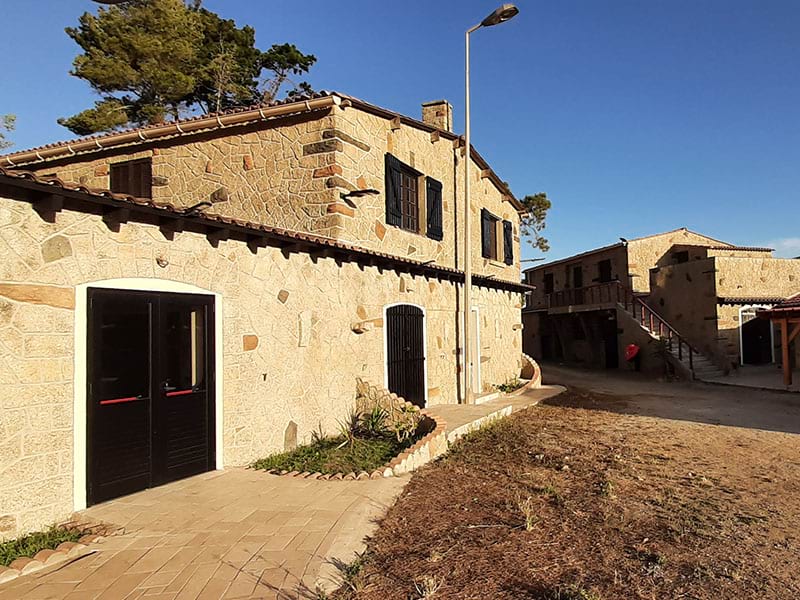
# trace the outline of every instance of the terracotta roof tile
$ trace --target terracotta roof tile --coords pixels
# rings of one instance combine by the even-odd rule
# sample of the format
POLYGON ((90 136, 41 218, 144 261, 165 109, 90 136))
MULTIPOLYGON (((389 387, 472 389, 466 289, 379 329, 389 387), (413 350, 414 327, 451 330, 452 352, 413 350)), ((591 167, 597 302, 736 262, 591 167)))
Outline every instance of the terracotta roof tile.
POLYGON ((760 297, 748 296, 735 297, 731 296, 732 297, 718 297, 717 300, 718 304, 740 304, 744 305, 751 304, 769 304, 773 305, 781 303, 785 298, 778 296, 764 296, 760 297))

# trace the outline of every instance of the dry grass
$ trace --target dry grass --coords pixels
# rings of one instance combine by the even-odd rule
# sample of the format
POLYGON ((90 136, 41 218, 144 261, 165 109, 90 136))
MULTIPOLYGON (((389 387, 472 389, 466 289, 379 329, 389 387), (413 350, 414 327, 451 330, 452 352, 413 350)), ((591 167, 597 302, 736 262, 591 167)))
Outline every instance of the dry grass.
POLYGON ((793 600, 800 596, 800 543, 796 525, 800 520, 800 488, 796 474, 800 452, 799 436, 618 414, 604 410, 624 403, 626 399, 571 390, 551 404, 531 409, 499 422, 459 442, 446 458, 418 472, 380 526, 357 577, 358 588, 339 591, 339 599, 469 598, 563 600, 665 599, 678 598, 701 600, 761 598, 793 600))

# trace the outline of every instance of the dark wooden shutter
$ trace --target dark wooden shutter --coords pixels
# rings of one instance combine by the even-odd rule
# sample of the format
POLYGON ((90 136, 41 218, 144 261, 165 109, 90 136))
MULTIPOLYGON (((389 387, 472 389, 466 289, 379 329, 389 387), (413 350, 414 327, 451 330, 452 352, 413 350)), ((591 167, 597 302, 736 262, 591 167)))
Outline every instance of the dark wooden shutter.
POLYGON ((490 227, 495 227, 494 222, 489 211, 482 207, 481 212, 481 238, 482 256, 485 258, 492 258, 493 253, 491 248, 493 236, 489 230, 490 227))
POLYGON ((504 245, 504 261, 506 265, 513 265, 513 236, 512 223, 504 219, 503 223, 504 245))
POLYGON ((141 160, 127 161, 110 165, 110 188, 112 192, 128 195, 139 198, 152 198, 152 164, 150 159, 139 159, 141 160))
POLYGON ((388 225, 402 226, 401 193, 401 173, 400 162, 388 152, 385 156, 385 191, 386 213, 386 221, 388 225))
POLYGON ((442 183, 436 180, 428 177, 426 186, 427 192, 427 237, 440 241, 443 239, 443 222, 442 199, 442 183))

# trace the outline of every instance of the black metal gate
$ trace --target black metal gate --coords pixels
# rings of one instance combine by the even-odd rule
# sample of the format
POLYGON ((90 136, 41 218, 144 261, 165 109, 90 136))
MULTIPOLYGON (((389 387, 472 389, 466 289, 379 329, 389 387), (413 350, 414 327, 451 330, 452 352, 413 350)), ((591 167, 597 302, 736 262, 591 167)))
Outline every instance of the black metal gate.
POLYGON ((422 309, 411 305, 398 305, 387 308, 387 366, 389 390, 420 407, 425 406, 425 359, 424 336, 424 317, 422 309))
POLYGON ((92 504, 213 469, 215 461, 214 434, 214 320, 213 297, 208 296, 99 289, 89 289, 87 447, 88 503, 92 504))

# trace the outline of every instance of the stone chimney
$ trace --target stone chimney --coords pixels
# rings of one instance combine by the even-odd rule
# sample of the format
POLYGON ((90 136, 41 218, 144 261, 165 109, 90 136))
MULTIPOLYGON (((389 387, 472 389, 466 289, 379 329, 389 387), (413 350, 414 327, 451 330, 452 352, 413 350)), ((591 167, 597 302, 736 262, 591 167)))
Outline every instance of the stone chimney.
POLYGON ((452 132, 453 121, 452 114, 453 109, 451 104, 445 100, 436 100, 438 101, 427 102, 422 104, 422 121, 427 124, 446 131, 452 132))

